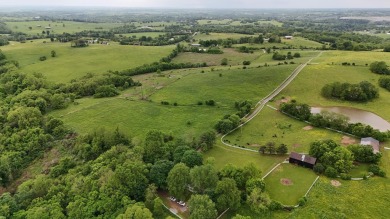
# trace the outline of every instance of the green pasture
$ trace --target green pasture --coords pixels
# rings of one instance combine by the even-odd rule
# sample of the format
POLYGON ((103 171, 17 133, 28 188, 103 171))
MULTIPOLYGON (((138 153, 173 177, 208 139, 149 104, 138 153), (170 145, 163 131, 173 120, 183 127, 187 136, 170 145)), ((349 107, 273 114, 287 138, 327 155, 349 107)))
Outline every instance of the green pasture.
POLYGON ((211 40, 226 39, 230 38, 234 39, 238 39, 242 37, 245 37, 256 36, 254 35, 241 34, 235 33, 207 33, 209 34, 203 33, 199 33, 193 38, 197 41, 202 40, 211 40))
POLYGON ((370 72, 369 68, 364 66, 346 66, 336 65, 335 60, 339 63, 343 61, 362 63, 364 59, 369 63, 379 57, 381 58, 376 60, 383 60, 390 57, 390 54, 371 52, 364 52, 360 53, 356 52, 325 52, 321 57, 313 60, 312 63, 319 63, 307 66, 296 78, 293 82, 280 93, 279 98, 282 96, 289 96, 301 103, 306 103, 312 106, 341 106, 352 107, 372 112, 377 114, 390 122, 390 92, 378 86, 379 90, 379 98, 373 100, 365 103, 361 103, 322 98, 321 91, 322 87, 326 84, 336 82, 341 82, 358 83, 362 81, 368 81, 375 85, 378 85, 378 79, 382 76, 370 72), (328 64, 332 62, 334 59, 334 65, 328 64), (337 57, 332 56, 337 54, 337 57))
POLYGON ((217 169, 222 169, 225 165, 230 163, 236 166, 241 167, 251 163, 255 164, 257 168, 258 168, 262 171, 262 175, 264 175, 270 171, 275 166, 279 163, 286 159, 286 156, 272 156, 262 155, 256 152, 248 151, 243 150, 223 145, 218 138, 217 144, 209 151, 204 155, 205 159, 211 157, 215 158, 215 165, 217 169))
POLYGON ((192 52, 180 53, 173 61, 173 62, 178 63, 189 63, 187 62, 194 63, 206 63, 210 66, 221 65, 221 61, 225 58, 228 59, 228 65, 242 65, 243 61, 252 61, 258 58, 263 55, 263 51, 256 51, 253 53, 241 53, 236 50, 237 49, 228 48, 227 49, 223 49, 224 53, 222 54, 218 54, 196 53, 190 53, 192 52))
MULTIPOLYGON (((338 179, 341 183, 341 186, 337 187, 332 186, 329 179, 322 177, 321 178, 310 193, 306 205, 293 211, 289 218, 387 218, 390 213, 388 206, 390 194, 390 178, 385 178, 374 177, 361 181, 345 181, 338 179)), ((384 151, 381 163, 382 168, 389 174, 390 172, 390 151, 384 151)))
POLYGON ((317 176, 311 169, 306 168, 297 166, 290 164, 282 164, 274 170, 264 179, 266 184, 266 190, 269 194, 272 199, 280 202, 285 205, 296 205, 301 197, 302 198, 313 183, 317 176))
POLYGON ((51 115, 61 118, 67 125, 79 133, 87 133, 100 128, 104 128, 108 130, 113 130, 118 127, 123 132, 133 137, 139 137, 136 139, 143 139, 146 133, 150 130, 155 129, 181 137, 190 141, 195 137, 197 137, 206 130, 210 130, 220 117, 228 113, 232 113, 231 109, 202 106, 164 106, 159 103, 144 101, 134 101, 123 98, 109 98, 101 99, 85 98, 77 100, 78 104, 71 106, 66 109, 52 112, 51 115))
POLYGON ((152 47, 130 46, 122 46, 117 43, 110 43, 110 45, 92 44, 90 46, 82 48, 72 48, 69 43, 50 42, 50 40, 36 40, 32 42, 29 41, 25 43, 11 42, 9 45, 2 47, 2 50, 9 59, 18 61, 23 72, 39 72, 46 76, 50 82, 66 82, 72 79, 76 79, 81 77, 88 73, 102 74, 110 70, 122 70, 132 68, 157 61, 171 52, 174 46, 152 47), (38 61, 41 56, 47 56, 47 61, 38 61), (56 53, 56 57, 50 57, 53 49, 56 53))
POLYGON ((15 22, 5 22, 10 29, 15 32, 21 32, 32 35, 41 35, 43 31, 50 31, 50 33, 58 34, 67 33, 73 33, 80 32, 85 30, 106 31, 116 27, 123 26, 123 23, 90 23, 84 22, 62 21, 19 21, 15 22), (46 27, 50 27, 50 29, 46 29, 46 27))
POLYGON ((184 78, 160 90, 149 98, 156 102, 167 101, 171 103, 177 102, 180 105, 196 105, 199 101, 212 100, 216 101, 216 108, 223 107, 233 108, 236 101, 250 100, 254 104, 274 90, 296 67, 296 65, 281 65, 283 66, 278 66, 244 69, 228 69, 203 72, 202 74, 200 68, 196 74, 190 74, 184 78))
POLYGON ((311 141, 331 139, 341 144, 342 136, 344 135, 324 129, 318 128, 314 128, 310 130, 304 130, 304 128, 308 126, 308 124, 289 117, 268 107, 264 107, 264 109, 253 119, 241 128, 225 137, 232 145, 241 146, 257 150, 262 145, 264 145, 269 142, 275 142, 275 145, 286 144, 290 151, 303 152, 308 153, 311 141))

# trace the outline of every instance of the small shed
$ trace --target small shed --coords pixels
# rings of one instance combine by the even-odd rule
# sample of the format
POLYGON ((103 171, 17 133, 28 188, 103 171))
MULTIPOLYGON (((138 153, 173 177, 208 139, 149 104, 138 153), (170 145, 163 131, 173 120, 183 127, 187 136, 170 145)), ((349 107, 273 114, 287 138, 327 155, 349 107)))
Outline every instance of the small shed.
POLYGON ((285 36, 285 39, 289 40, 293 39, 293 36, 285 36))
POLYGON ((289 163, 296 164, 304 167, 313 169, 313 168, 316 163, 317 159, 308 155, 296 153, 297 152, 291 152, 290 155, 289 159, 289 163))
POLYGON ((366 146, 371 146, 373 150, 374 154, 376 154, 380 152, 380 142, 377 140, 371 137, 366 137, 368 138, 362 138, 360 144, 366 146))
POLYGON ((202 45, 200 44, 191 44, 191 46, 196 47, 200 47, 202 45))

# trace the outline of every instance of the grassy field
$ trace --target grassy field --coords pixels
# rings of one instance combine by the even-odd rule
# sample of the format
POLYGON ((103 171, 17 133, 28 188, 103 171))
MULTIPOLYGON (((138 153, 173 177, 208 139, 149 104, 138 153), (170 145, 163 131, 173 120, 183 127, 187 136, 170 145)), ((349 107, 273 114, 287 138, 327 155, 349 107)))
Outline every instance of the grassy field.
POLYGON ((154 47, 126 46, 122 46, 116 43, 112 43, 109 45, 93 44, 84 48, 72 48, 69 43, 52 43, 48 39, 46 44, 42 42, 45 40, 34 40, 36 41, 23 43, 11 42, 10 45, 2 47, 2 50, 9 59, 16 60, 20 63, 21 69, 25 72, 42 72, 50 81, 59 82, 66 82, 72 79, 76 79, 81 77, 87 73, 94 73, 99 74, 107 72, 109 70, 122 70, 136 67, 144 64, 148 64, 158 60, 171 52, 174 46, 154 47), (56 51, 57 57, 51 58, 51 50, 56 51), (41 56, 47 56, 47 61, 38 61, 41 56))
POLYGON ((276 146, 278 146, 282 143, 288 145, 289 151, 304 152, 308 153, 310 143, 316 140, 322 140, 331 139, 341 144, 341 142, 343 135, 327 130, 318 128, 314 128, 310 130, 303 130, 308 124, 289 117, 266 106, 256 117, 240 129, 225 137, 228 140, 233 144, 238 146, 242 146, 253 149, 258 149, 260 145, 264 145, 268 142, 275 142, 276 146))
POLYGON ((230 19, 216 20, 212 20, 202 19, 204 20, 199 20, 197 21, 199 25, 213 24, 214 25, 226 25, 232 22, 232 20, 230 19))
POLYGON ((390 54, 375 52, 343 52, 334 51, 330 52, 326 52, 319 58, 313 60, 313 63, 318 63, 306 67, 291 84, 280 93, 279 97, 284 96, 290 96, 300 102, 308 104, 312 106, 341 106, 352 107, 373 112, 377 114, 388 121, 390 121, 390 92, 379 87, 379 98, 366 103, 359 103, 323 98, 320 93, 322 88, 325 84, 336 82, 341 82, 358 83, 365 80, 377 85, 380 75, 375 74, 370 72, 368 67, 364 66, 364 63, 370 63, 376 60, 389 60, 390 54), (358 64, 363 66, 342 66, 338 64, 345 61, 358 64), (331 64, 333 61, 334 65, 331 64))
POLYGON ((236 49, 226 48, 228 49, 223 49, 224 53, 222 54, 218 54, 196 53, 182 53, 177 56, 174 60, 173 62, 178 63, 189 63, 187 62, 194 63, 207 63, 207 65, 212 66, 219 65, 221 64, 221 60, 225 58, 228 59, 228 65, 242 65, 243 60, 244 61, 252 61, 259 58, 259 56, 263 55, 263 51, 257 51, 251 54, 252 53, 241 53, 236 50, 236 49))
POLYGON ((258 153, 234 148, 223 145, 218 139, 216 146, 205 154, 205 159, 211 157, 215 157, 215 165, 217 169, 222 169, 225 165, 230 163, 234 165, 240 167, 252 163, 262 171, 262 175, 264 175, 270 171, 276 165, 286 159, 286 156, 270 156, 262 155, 258 153))
POLYGON ((315 180, 317 176, 312 170, 290 164, 283 164, 278 167, 269 175, 264 179, 266 184, 266 190, 269 194, 272 199, 280 202, 286 205, 296 205, 299 199, 304 196, 307 191, 315 180))
POLYGON ((122 98, 114 98, 98 99, 87 98, 78 100, 79 104, 69 107, 64 110, 55 111, 51 115, 61 118, 69 126, 79 133, 87 133, 99 128, 104 128, 108 130, 113 130, 117 127, 122 131, 130 136, 142 139, 149 130, 156 129, 167 133, 171 133, 175 136, 189 140, 200 135, 203 131, 211 129, 221 116, 229 113, 233 113, 231 109, 220 108, 215 108, 204 106, 163 106, 159 103, 155 103, 146 101, 133 101, 122 98))
POLYGON ((254 104, 273 90, 296 68, 296 65, 284 65, 282 66, 264 67, 260 68, 221 70, 203 73, 192 74, 163 89, 150 97, 154 102, 167 101, 171 103, 176 102, 180 105, 192 105, 197 104, 198 101, 203 101, 212 99, 216 101, 217 106, 233 108, 236 101, 250 100, 254 104))
POLYGON ((118 27, 124 25, 121 23, 88 23, 84 22, 62 21, 57 21, 59 22, 53 21, 22 21, 18 22, 5 22, 9 28, 13 31, 17 32, 21 32, 32 35, 38 35, 42 34, 42 31, 50 31, 50 33, 61 34, 64 32, 69 33, 73 33, 80 32, 84 30, 97 30, 101 31, 103 30, 107 31, 113 28, 118 27), (50 27, 50 29, 46 29, 46 27, 50 27))

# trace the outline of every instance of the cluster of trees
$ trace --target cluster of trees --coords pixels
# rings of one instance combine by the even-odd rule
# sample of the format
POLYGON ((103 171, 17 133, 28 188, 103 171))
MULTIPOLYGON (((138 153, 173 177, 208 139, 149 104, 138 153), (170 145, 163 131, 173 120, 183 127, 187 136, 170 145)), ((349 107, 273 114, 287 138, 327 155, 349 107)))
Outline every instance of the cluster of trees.
POLYGON ((378 89, 374 85, 367 81, 362 81, 361 83, 355 84, 335 82, 330 84, 327 84, 322 88, 321 93, 324 97, 329 98, 335 98, 343 100, 354 101, 365 102, 373 99, 379 97, 379 93, 378 89))
POLYGON ((313 126, 325 128, 329 128, 344 132, 360 137, 372 137, 380 141, 384 141, 390 137, 390 132, 381 132, 377 129, 373 129, 371 126, 358 123, 349 123, 349 119, 342 115, 336 113, 324 111, 320 113, 316 114, 312 114, 310 106, 306 104, 302 104, 294 102, 288 103, 283 103, 280 108, 281 111, 302 121, 309 121, 313 126))
POLYGON ((260 146, 259 151, 260 153, 265 154, 265 153, 272 154, 276 154, 283 155, 287 153, 288 152, 288 148, 287 145, 283 144, 280 144, 280 145, 276 147, 275 142, 269 142, 264 145, 260 146))
POLYGON ((248 114, 251 111, 252 107, 252 103, 250 101, 246 100, 241 102, 237 101, 235 103, 235 108, 237 111, 237 113, 236 114, 241 118, 248 114))
POLYGON ((150 37, 142 36, 138 38, 135 36, 128 37, 124 38, 121 38, 119 42, 122 45, 132 45, 153 46, 158 46, 171 45, 176 44, 183 41, 188 41, 189 39, 189 35, 174 35, 170 33, 167 34, 158 36, 154 38, 150 37))
POLYGON ((290 52, 287 53, 287 55, 281 54, 277 52, 275 52, 272 57, 273 60, 284 60, 288 59, 291 60, 289 59, 299 58, 301 57, 300 53, 297 52, 292 55, 292 53, 290 52))
POLYGON ((370 69, 373 73, 380 74, 389 75, 390 73, 389 66, 385 63, 387 62, 382 61, 379 61, 371 63, 369 69, 370 67, 370 69))
MULTIPOLYGON (((212 165, 202 167, 203 161, 202 155, 194 149, 200 147, 210 148, 215 142, 215 133, 211 131, 203 133, 197 142, 186 142, 180 139, 175 139, 171 136, 155 130, 148 132, 142 145, 134 145, 128 137, 117 129, 111 133, 102 129, 89 134, 69 137, 57 142, 56 148, 67 154, 57 161, 50 163, 47 170, 42 174, 21 184, 14 195, 5 192, 0 198, 0 215, 7 217, 20 218, 36 216, 50 218, 89 218, 98 217, 121 218, 161 218, 167 215, 162 205, 162 201, 157 195, 157 189, 171 189, 175 191, 180 183, 180 179, 174 177, 174 173, 180 166, 188 170, 184 176, 191 174, 193 185, 199 192, 214 183, 213 173, 218 173, 212 165), (204 179, 209 179, 208 183, 204 179)), ((16 161, 24 159, 18 157, 16 151, 10 152, 2 151, 1 161, 0 165, 2 184, 6 178, 3 172, 6 166, 21 165, 16 161)), ((26 135, 34 135, 29 132, 23 132, 25 136, 21 139, 29 140, 29 144, 35 143, 26 135)), ((44 138, 37 136, 39 143, 45 144, 44 138)), ((24 151, 31 156, 33 152, 28 150, 24 147, 24 151)), ((182 191, 177 192, 188 192, 188 183, 182 191)), ((34 127, 34 134, 38 134, 38 127, 34 127)), ((54 127, 56 123, 47 121, 54 127)), ((43 130, 41 134, 47 134, 43 130)))
POLYGON ((268 211, 281 209, 282 205, 278 202, 272 201, 265 191, 265 184, 261 177, 261 172, 252 164, 239 168, 230 164, 226 165, 222 170, 218 171, 214 168, 212 161, 208 160, 205 164, 191 168, 181 163, 175 165, 169 173, 167 178, 168 184, 168 189, 172 195, 182 200, 188 193, 188 189, 194 192, 188 202, 190 218, 202 218, 209 219, 216 218, 217 215, 228 209, 233 212, 240 207, 242 203, 247 203, 252 210, 257 213, 263 213, 268 211))
POLYGON ((332 140, 314 141, 310 146, 309 154, 312 156, 317 158, 317 162, 314 167, 314 171, 320 174, 325 174, 326 176, 334 178, 340 175, 344 179, 348 179, 352 178, 348 174, 352 167, 354 161, 371 164, 370 168, 375 175, 381 176, 385 176, 385 172, 379 168, 377 164, 380 162, 381 157, 381 153, 374 154, 372 147, 360 145, 350 145, 346 148, 338 144, 332 140))
POLYGON ((9 44, 8 38, 3 36, 0 36, 0 46, 4 46, 9 44))
POLYGON ((388 89, 386 90, 390 91, 390 78, 388 77, 381 77, 379 80, 379 85, 383 88, 388 89))
POLYGON ((229 132, 235 128, 240 124, 240 118, 237 114, 233 114, 231 115, 226 115, 220 120, 219 120, 215 126, 215 129, 220 133, 225 134, 229 132))
POLYGON ((320 174, 324 173, 326 176, 334 178, 338 176, 338 175, 342 173, 346 174, 350 171, 353 166, 354 157, 352 152, 346 148, 341 146, 332 140, 324 140, 322 141, 316 141, 310 144, 309 154, 317 159, 317 163, 314 167, 314 171, 320 174))
POLYGON ((177 63, 159 62, 155 62, 151 64, 146 64, 142 66, 122 71, 118 74, 122 75, 126 75, 131 76, 148 73, 153 73, 153 72, 170 70, 174 69, 195 68, 207 67, 207 64, 205 63, 191 64, 193 63, 177 63))
POLYGON ((69 83, 63 84, 58 84, 54 86, 55 92, 60 92, 68 94, 74 94, 77 98, 82 97, 89 96, 93 96, 97 98, 106 97, 110 97, 118 95, 120 90, 126 89, 135 86, 141 86, 141 83, 133 81, 131 77, 125 75, 113 74, 113 72, 101 75, 95 75, 90 73, 81 78, 77 80, 73 80, 69 83))

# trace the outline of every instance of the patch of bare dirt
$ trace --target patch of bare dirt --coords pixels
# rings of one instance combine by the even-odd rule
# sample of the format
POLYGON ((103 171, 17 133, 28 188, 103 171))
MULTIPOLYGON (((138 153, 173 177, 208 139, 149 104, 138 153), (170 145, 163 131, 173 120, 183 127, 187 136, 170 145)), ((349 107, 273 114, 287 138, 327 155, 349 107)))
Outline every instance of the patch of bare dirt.
POLYGON ((300 144, 293 144, 293 147, 296 148, 300 147, 302 145, 300 144))
POLYGON ((276 105, 278 106, 283 103, 287 103, 293 98, 289 97, 285 97, 285 98, 275 101, 276 105))
POLYGON ((337 187, 341 186, 341 183, 337 180, 331 180, 331 185, 337 187))
POLYGON ((282 178, 281 180, 280 178, 280 183, 283 185, 288 186, 293 185, 293 183, 291 179, 286 178, 282 178))
POLYGON ((341 144, 345 145, 349 145, 357 143, 356 142, 356 140, 348 136, 343 136, 341 142, 341 144))
POLYGON ((308 125, 310 126, 305 126, 303 129, 303 130, 307 131, 310 130, 311 130, 315 127, 308 125))
POLYGON ((252 144, 249 146, 255 147, 259 147, 261 145, 257 144, 252 144))

